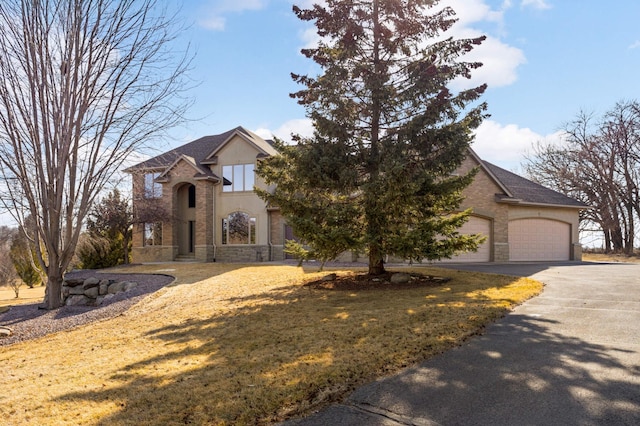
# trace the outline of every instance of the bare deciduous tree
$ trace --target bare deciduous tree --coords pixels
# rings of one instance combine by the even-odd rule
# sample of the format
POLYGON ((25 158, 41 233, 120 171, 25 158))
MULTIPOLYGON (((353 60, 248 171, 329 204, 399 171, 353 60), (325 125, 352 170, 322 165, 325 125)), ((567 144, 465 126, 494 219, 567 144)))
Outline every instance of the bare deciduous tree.
POLYGON ((596 224, 603 230, 605 251, 632 253, 634 245, 636 222, 640 216, 640 194, 638 186, 640 182, 640 104, 636 101, 624 101, 618 103, 601 118, 582 112, 572 121, 564 125, 565 143, 561 146, 546 145, 538 144, 534 149, 533 155, 529 156, 525 165, 527 172, 534 180, 580 200, 594 208, 582 212, 583 219, 596 224))
POLYGON ((85 217, 94 200, 130 153, 142 150, 151 140, 181 120, 188 103, 180 95, 185 87, 185 73, 189 64, 188 53, 172 51, 177 33, 175 15, 169 15, 157 0, 3 0, 0 5, 0 170, 2 201, 39 251, 39 262, 47 276, 45 304, 49 310, 61 305, 61 285, 64 273, 71 261, 85 217), (27 215, 32 215, 33 226, 24 226, 27 215))

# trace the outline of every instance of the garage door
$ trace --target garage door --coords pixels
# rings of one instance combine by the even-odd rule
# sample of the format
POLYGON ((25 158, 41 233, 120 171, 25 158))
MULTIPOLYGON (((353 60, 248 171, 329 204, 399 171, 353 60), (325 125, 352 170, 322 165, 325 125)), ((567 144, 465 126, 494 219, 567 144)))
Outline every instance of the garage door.
POLYGON ((491 222, 490 220, 474 216, 470 216, 468 221, 461 227, 459 232, 462 234, 481 234, 487 236, 487 238, 484 243, 480 245, 477 252, 470 252, 462 253, 449 259, 442 259, 443 262, 490 262, 491 251, 490 248, 491 222))
POLYGON ((509 222, 509 244, 510 260, 515 261, 534 261, 569 260, 570 256, 570 225, 566 223, 552 220, 533 218, 514 220, 509 222))

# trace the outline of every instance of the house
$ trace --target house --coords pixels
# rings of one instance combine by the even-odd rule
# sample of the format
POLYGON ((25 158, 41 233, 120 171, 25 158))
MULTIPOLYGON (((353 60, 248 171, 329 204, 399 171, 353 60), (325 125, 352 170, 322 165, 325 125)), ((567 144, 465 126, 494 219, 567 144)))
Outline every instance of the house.
MULTIPOLYGON (((294 236, 277 209, 269 207, 253 191, 253 186, 264 187, 264 182, 254 174, 254 167, 260 159, 277 153, 269 142, 240 126, 221 134, 203 137, 136 165, 126 170, 133 178, 134 209, 140 210, 151 203, 162 206, 171 219, 140 224, 134 230, 132 257, 135 262, 170 261, 186 258, 201 261, 242 262, 284 260, 283 243, 294 236)), ((482 160, 471 149, 460 169, 461 174, 476 166, 480 169, 474 181, 465 191, 466 197, 462 208, 473 208, 473 215, 460 231, 464 233, 482 233, 488 238, 477 252, 460 254, 451 260, 473 262, 497 262, 519 260, 581 260, 581 248, 578 238, 578 212, 588 206, 482 160)))
POLYGON ((464 254, 454 257, 453 261, 484 262, 527 261, 553 261, 582 260, 582 250, 579 240, 579 211, 590 207, 583 203, 540 185, 479 158, 473 150, 469 150, 469 154, 459 169, 459 173, 464 173, 478 166, 479 171, 471 185, 464 190, 465 199, 462 204, 462 209, 473 208, 473 213, 469 220, 461 229, 461 233, 480 233, 486 235, 487 239, 477 252, 464 254))

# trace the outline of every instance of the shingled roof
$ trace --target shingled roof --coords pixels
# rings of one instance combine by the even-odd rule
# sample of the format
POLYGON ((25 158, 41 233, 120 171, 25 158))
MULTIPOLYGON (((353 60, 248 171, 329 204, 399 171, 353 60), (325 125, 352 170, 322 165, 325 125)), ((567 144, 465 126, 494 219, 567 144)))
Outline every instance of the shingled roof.
POLYGON ((571 207, 580 209, 589 208, 589 206, 579 201, 558 192, 545 187, 527 179, 499 167, 486 161, 480 160, 483 165, 498 182, 501 186, 507 190, 508 194, 495 194, 499 201, 515 204, 546 205, 566 207, 571 207))
POLYGON ((222 147, 229 140, 235 135, 239 135, 249 142, 253 144, 266 155, 272 155, 276 153, 270 142, 263 139, 254 133, 240 126, 226 132, 216 135, 205 136, 184 145, 178 147, 126 169, 125 171, 130 173, 139 170, 165 170, 177 162, 180 158, 184 158, 198 169, 198 171, 204 175, 213 175, 210 170, 206 165, 211 164, 215 164, 216 160, 215 155, 222 147))

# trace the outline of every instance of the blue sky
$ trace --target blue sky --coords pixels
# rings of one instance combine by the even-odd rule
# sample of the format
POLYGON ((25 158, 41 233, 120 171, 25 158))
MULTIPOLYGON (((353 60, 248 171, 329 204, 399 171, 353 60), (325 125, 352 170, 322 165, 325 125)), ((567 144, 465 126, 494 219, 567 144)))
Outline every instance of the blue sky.
MULTIPOLYGON (((478 130, 473 147, 483 159, 518 173, 525 154, 538 141, 557 142, 560 138, 559 128, 582 110, 604 113, 620 100, 640 99, 640 27, 636 24, 640 14, 640 0, 615 0, 608 2, 592 0, 446 0, 456 11, 460 20, 452 32, 457 38, 487 34, 488 40, 473 52, 472 60, 479 60, 485 64, 473 77, 473 84, 487 83, 489 88, 484 97, 491 115, 478 130)), ((288 94, 300 88, 290 79, 290 73, 313 74, 317 71, 314 64, 298 52, 315 40, 315 27, 297 19, 291 10, 292 3, 309 7, 311 0, 165 0, 173 5, 179 2, 183 4, 180 16, 189 27, 181 33, 180 44, 191 42, 195 55, 190 78, 200 84, 189 93, 195 102, 190 112, 193 120, 172 132, 172 139, 158 149, 165 150, 206 135, 221 133, 241 124, 267 138, 273 134, 286 140, 291 132, 309 135, 312 127, 303 110, 288 94)), ((0 214, 0 225, 13 223, 6 214, 0 214)))
MULTIPOLYGON (((489 88, 485 96, 491 116, 478 130, 473 148, 485 159, 508 169, 517 171, 525 153, 537 141, 556 141, 563 123, 573 118, 582 109, 602 114, 619 100, 639 98, 640 90, 636 77, 640 68, 640 32, 636 23, 640 13, 640 2, 633 0, 598 1, 592 0, 447 0, 461 18, 451 34, 458 37, 486 34, 489 39, 469 58, 484 62, 484 67, 475 74, 472 83, 488 82, 489 88)), ((314 64, 299 53, 300 48, 314 41, 314 27, 298 20, 291 11, 292 3, 308 7, 312 0, 187 0, 180 14, 191 27, 183 33, 183 40, 191 40, 196 54, 191 77, 201 83, 192 93, 195 103, 189 115, 197 119, 174 131, 174 146, 208 134, 216 134, 241 125, 264 136, 274 135, 286 139, 291 132, 309 134, 311 127, 302 109, 288 94, 299 89, 290 78, 290 73, 315 73, 314 64)))

